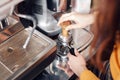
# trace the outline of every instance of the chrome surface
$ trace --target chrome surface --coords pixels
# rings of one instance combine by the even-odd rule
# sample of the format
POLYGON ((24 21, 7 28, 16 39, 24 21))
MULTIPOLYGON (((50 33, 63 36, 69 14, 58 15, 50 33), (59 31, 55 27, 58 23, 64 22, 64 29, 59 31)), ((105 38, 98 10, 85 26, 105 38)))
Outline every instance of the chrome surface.
POLYGON ((69 46, 69 44, 72 40, 72 37, 70 32, 68 37, 61 36, 63 35, 61 34, 59 34, 58 39, 60 43, 61 41, 61 44, 65 46, 69 46))
MULTIPOLYGON (((52 15, 51 11, 47 10, 46 15, 35 14, 35 15, 37 18, 38 23, 37 26, 44 31, 50 36, 53 36, 59 34, 61 30, 61 27, 57 26, 57 21, 52 15)), ((44 14, 44 13, 43 12, 43 14, 44 14)))

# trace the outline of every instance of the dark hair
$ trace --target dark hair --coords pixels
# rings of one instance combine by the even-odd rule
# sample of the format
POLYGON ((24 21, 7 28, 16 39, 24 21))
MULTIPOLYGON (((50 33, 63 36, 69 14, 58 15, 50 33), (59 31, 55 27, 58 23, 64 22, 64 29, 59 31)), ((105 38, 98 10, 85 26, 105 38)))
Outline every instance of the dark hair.
POLYGON ((95 56, 91 59, 92 63, 96 65, 99 69, 102 69, 103 67, 103 65, 102 65, 105 60, 109 60, 113 47, 115 39, 116 32, 119 31, 120 33, 120 25, 119 27, 120 19, 120 0, 101 0, 98 10, 98 15, 97 13, 96 21, 92 28, 94 34, 94 38, 92 44, 91 43, 92 48, 96 48, 97 50, 97 52, 95 56))

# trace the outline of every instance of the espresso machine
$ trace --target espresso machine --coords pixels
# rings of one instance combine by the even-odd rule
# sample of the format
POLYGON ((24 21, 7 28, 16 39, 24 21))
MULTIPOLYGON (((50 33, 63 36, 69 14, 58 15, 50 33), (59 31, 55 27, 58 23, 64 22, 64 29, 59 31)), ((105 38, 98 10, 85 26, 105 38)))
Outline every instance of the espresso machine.
MULTIPOLYGON (((80 31, 81 33, 76 36, 77 38, 74 37, 74 31, 67 31, 59 26, 57 26, 57 22, 62 14, 69 12, 73 9, 71 4, 72 0, 20 0, 3 0, 5 1, 0 1, 0 71, 3 73, 0 73, 0 80, 41 80, 43 77, 52 77, 51 80, 57 80, 55 79, 62 80, 68 80, 69 78, 62 70, 57 67, 59 65, 63 66, 61 67, 66 67, 67 65, 68 58, 67 57, 67 53, 71 51, 72 51, 74 56, 74 48, 75 48, 85 56, 86 60, 88 59, 88 55, 83 53, 89 50, 87 49, 91 42, 93 38, 93 33, 86 29, 81 29, 80 31), (62 10, 59 9, 62 3, 62 1, 66 1, 63 6, 68 6, 62 10), (57 34, 57 38, 51 38, 52 35, 52 37, 56 36, 57 34), (16 9, 17 6, 17 11, 16 9), (47 74, 48 76, 45 75, 47 74)), ((42 80, 47 79, 45 78, 42 80)))

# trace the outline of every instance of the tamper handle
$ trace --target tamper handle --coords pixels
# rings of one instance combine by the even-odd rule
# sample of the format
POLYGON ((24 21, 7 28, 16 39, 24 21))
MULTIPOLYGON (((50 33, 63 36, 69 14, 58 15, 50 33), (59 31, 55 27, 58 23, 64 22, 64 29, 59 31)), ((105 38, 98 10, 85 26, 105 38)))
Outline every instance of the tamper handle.
POLYGON ((66 31, 66 27, 70 25, 71 23, 71 21, 64 21, 64 22, 60 24, 60 25, 62 29, 62 34, 64 37, 68 37, 68 34, 69 36, 67 29, 66 31))

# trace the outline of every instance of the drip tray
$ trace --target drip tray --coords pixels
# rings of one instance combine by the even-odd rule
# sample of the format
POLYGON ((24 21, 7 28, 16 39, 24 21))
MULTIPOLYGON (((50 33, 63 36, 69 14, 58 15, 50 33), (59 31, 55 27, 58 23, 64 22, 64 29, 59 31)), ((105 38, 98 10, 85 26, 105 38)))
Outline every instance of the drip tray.
POLYGON ((2 73, 0 73, 0 80, 13 79, 17 79, 17 77, 21 76, 19 75, 24 75, 26 71, 28 71, 34 68, 43 61, 51 55, 56 49, 56 43, 52 40, 45 36, 39 32, 35 31, 35 32, 32 37, 26 49, 23 48, 23 44, 24 44, 30 32, 30 30, 23 30, 21 31, 7 40, 0 44, 0 71, 2 71, 2 73))

